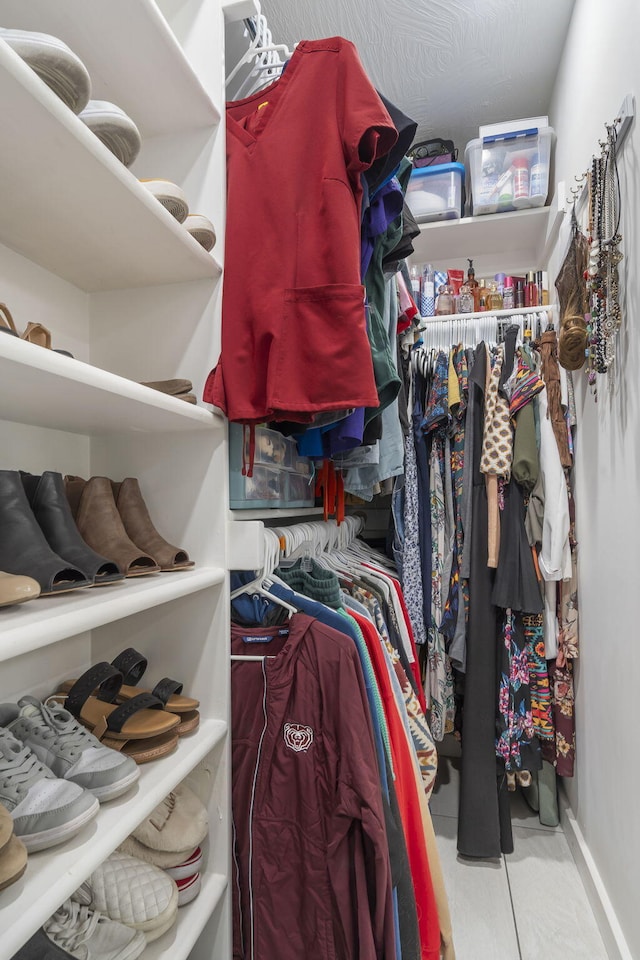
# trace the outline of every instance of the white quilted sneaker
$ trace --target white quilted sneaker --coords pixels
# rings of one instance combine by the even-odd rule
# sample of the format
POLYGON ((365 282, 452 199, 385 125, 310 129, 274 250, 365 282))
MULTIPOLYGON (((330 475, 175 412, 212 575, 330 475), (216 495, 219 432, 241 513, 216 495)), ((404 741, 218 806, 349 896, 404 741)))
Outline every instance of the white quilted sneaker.
POLYGON ((179 895, 176 883, 161 869, 116 850, 110 857, 105 860, 73 895, 74 900, 91 907, 110 918, 144 933, 148 942, 157 939, 173 926, 177 917, 179 895))
POLYGON ((133 759, 103 745, 66 710, 57 704, 44 704, 35 698, 28 696, 21 699, 17 704, 0 704, 0 726, 9 729, 14 736, 33 751, 41 761, 58 777, 75 783, 89 791, 102 802, 118 797, 128 790, 140 777, 139 768, 133 759))
POLYGON ((30 853, 56 845, 74 835, 95 816, 99 809, 99 800, 76 784, 58 778, 42 764, 34 753, 15 738, 10 731, 0 728, 0 801, 9 811, 13 818, 15 835, 21 839, 30 853))
POLYGON ((120 923, 111 920, 100 913, 68 899, 43 925, 45 933, 53 943, 78 960, 134 960, 139 957, 146 947, 146 939, 144 934, 120 923))

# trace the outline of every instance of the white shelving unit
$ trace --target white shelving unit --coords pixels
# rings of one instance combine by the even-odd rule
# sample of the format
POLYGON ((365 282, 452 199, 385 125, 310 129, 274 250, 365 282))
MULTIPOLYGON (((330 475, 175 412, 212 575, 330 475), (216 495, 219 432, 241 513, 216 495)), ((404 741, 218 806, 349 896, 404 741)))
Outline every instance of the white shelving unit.
POLYGON ((102 807, 96 819, 84 827, 80 834, 62 846, 31 855, 29 868, 22 883, 8 888, 3 897, 3 909, 13 908, 14 921, 3 934, 2 949, 9 957, 55 910, 61 901, 70 896, 80 884, 129 834, 155 807, 176 786, 226 737, 227 727, 222 721, 209 720, 192 736, 182 738, 175 753, 164 759, 143 766, 135 791, 102 807), (18 909, 26 896, 30 905, 28 910, 18 909))
POLYGON ((93 98, 115 101, 136 121, 144 141, 132 170, 125 169, 6 44, 0 40, 0 107, 5 123, 0 155, 3 201, 0 211, 0 300, 9 305, 19 330, 36 320, 52 330, 53 346, 73 352, 74 360, 3 334, 0 343, 0 469, 138 478, 151 515, 163 536, 186 549, 197 564, 190 570, 132 579, 110 587, 82 590, 0 610, 0 701, 14 701, 28 693, 44 698, 69 678, 133 645, 150 661, 145 683, 170 675, 200 700, 201 726, 169 756, 141 767, 140 783, 124 797, 102 806, 97 818, 72 841, 31 856, 24 878, 0 894, 0 960, 6 960, 181 780, 187 779, 208 807, 210 823, 202 890, 195 902, 180 912, 178 925, 146 950, 146 958, 229 960, 230 948, 230 836, 229 655, 227 438, 224 420, 208 407, 192 405, 141 386, 140 381, 189 378, 198 397, 219 350, 225 205, 224 84, 224 20, 221 0, 185 4, 167 0, 30 0, 0 0, 0 25, 53 34, 66 42, 86 64, 92 79, 93 98), (137 180, 163 176, 182 185, 192 210, 210 217, 219 238, 212 254, 205 252, 137 180))
POLYGON ((500 269, 504 273, 541 269, 545 266, 558 233, 564 212, 564 191, 560 188, 551 206, 527 209, 519 211, 421 224, 419 236, 413 240, 414 252, 410 262, 419 264, 431 262, 445 268, 468 269, 467 257, 472 257, 477 278, 500 269))

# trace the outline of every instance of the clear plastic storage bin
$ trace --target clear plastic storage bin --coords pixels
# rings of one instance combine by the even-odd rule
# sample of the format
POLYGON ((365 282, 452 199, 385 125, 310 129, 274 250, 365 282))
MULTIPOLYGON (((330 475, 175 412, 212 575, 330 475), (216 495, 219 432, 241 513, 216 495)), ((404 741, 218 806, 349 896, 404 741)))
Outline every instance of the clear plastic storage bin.
POLYGON ((549 174, 551 162, 551 153, 555 135, 551 127, 508 133, 470 141, 465 149, 465 158, 472 199, 473 216, 503 212, 546 205, 549 188, 549 174))
POLYGON ((279 469, 255 464, 253 468, 253 473, 251 477, 243 476, 241 470, 230 470, 230 505, 231 509, 270 507, 280 506, 285 497, 283 479, 288 475, 279 469))
POLYGON ((460 162, 433 165, 413 169, 411 175, 406 195, 406 200, 413 216, 419 222, 427 222, 450 219, 459 219, 462 214, 463 192, 465 168, 460 162))
POLYGON ((298 455, 295 441, 267 428, 255 427, 256 441, 252 477, 243 476, 243 445, 244 449, 244 463, 248 466, 250 461, 249 440, 249 430, 244 431, 242 425, 234 423, 229 425, 229 496, 231 509, 248 509, 314 506, 314 484, 311 480, 313 472, 313 462, 309 459, 298 455))

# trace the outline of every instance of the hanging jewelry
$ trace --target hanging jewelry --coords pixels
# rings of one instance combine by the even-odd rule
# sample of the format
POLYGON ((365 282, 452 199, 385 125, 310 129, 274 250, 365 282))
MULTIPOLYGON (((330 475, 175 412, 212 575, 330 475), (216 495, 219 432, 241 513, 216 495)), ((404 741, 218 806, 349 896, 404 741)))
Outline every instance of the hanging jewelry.
POLYGON ((589 181, 589 231, 590 252, 586 279, 588 284, 590 308, 588 379, 596 393, 596 373, 608 373, 610 388, 613 384, 616 338, 622 319, 619 297, 619 279, 618 266, 623 258, 620 248, 622 238, 619 231, 620 223, 621 194, 617 162, 617 136, 615 126, 607 126, 607 140, 601 144, 602 150, 601 156, 593 158, 589 181))

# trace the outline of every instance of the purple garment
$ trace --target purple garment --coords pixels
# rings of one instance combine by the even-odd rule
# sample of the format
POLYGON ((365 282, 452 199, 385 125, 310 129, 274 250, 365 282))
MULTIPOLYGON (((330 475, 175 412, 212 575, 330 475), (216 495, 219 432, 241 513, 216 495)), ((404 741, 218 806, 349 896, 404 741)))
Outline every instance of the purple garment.
POLYGON ((361 230, 361 277, 365 276, 373 255, 376 239, 387 231, 391 223, 401 215, 404 201, 402 189, 398 180, 394 177, 380 189, 363 212, 361 230))
POLYGON ((364 408, 357 408, 351 415, 336 424, 323 438, 326 457, 332 457, 337 454, 346 452, 361 445, 364 431, 364 408))

